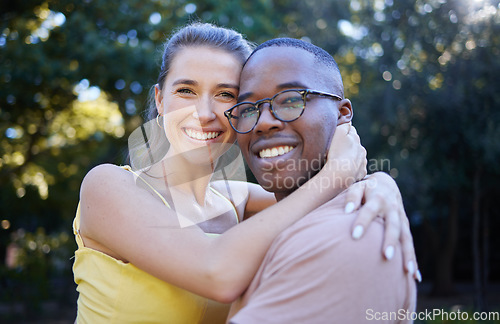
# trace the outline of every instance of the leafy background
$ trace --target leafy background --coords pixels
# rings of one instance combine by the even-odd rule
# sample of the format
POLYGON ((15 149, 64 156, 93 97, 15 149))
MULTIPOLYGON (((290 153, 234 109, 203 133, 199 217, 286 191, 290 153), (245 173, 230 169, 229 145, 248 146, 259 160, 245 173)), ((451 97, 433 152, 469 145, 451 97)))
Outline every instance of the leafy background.
POLYGON ((353 102, 356 126, 368 153, 370 171, 382 170, 393 176, 401 188, 424 281, 419 287, 419 309, 462 307, 467 310, 500 310, 500 238, 493 233, 500 225, 498 208, 500 171, 500 8, 498 0, 368 0, 338 1, 316 0, 295 1, 273 0, 241 1, 126 0, 122 1, 6 0, 0 6, 0 321, 39 323, 73 323, 76 295, 71 271, 73 251, 76 247, 71 229, 81 181, 91 167, 104 162, 125 163, 128 135, 143 122, 142 114, 149 92, 157 77, 161 44, 173 29, 195 19, 232 27, 257 43, 279 36, 302 38, 322 47, 334 55, 342 70, 347 95, 353 102))

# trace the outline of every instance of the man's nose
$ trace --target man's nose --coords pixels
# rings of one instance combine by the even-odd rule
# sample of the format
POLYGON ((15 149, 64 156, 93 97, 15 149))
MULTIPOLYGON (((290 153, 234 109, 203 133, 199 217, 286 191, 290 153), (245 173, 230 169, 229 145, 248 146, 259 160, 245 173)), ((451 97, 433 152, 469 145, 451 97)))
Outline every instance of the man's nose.
POLYGON ((281 130, 284 126, 284 122, 280 121, 281 120, 276 119, 271 110, 270 102, 265 102, 260 105, 261 113, 256 125, 254 131, 258 133, 267 133, 274 130, 281 130))

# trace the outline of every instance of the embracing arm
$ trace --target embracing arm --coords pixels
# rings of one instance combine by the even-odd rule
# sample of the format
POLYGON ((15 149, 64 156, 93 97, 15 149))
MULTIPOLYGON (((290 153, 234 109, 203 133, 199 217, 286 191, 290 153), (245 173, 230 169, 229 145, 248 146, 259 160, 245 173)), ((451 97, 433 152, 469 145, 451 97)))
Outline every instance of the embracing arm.
POLYGON ((377 215, 381 216, 384 220, 385 227, 383 249, 384 258, 391 260, 394 254, 394 248, 397 244, 401 244, 403 253, 404 269, 411 274, 420 282, 422 279, 418 266, 408 219, 405 212, 400 191, 394 179, 386 173, 382 172, 377 172, 368 176, 362 181, 356 183, 347 190, 346 197, 346 212, 351 212, 359 209, 359 213, 352 227, 352 235, 354 239, 359 239, 370 225, 377 215))
MULTIPOLYGON (((349 213, 359 209, 359 213, 352 227, 352 235, 354 239, 361 239, 365 231, 376 218, 380 216, 385 220, 384 243, 382 249, 383 255, 387 260, 391 260, 394 255, 394 248, 397 244, 401 244, 402 248, 404 269, 413 274, 415 279, 421 282, 422 280, 417 261, 408 219, 405 212, 400 192, 398 187, 394 180, 387 174, 383 172, 377 172, 367 176, 364 180, 357 182, 349 187, 346 192, 346 212, 349 213)), ((249 200, 245 213, 245 218, 250 216, 267 207, 276 203, 275 197, 258 185, 252 185, 249 191, 249 200)))
MULTIPOLYGON (((316 208, 325 202, 318 198, 318 192, 321 191, 329 193, 330 200, 346 189, 353 183, 363 178, 366 174, 366 151, 360 143, 360 139, 354 128, 349 124, 342 124, 337 127, 331 142, 327 156, 329 157, 320 172, 304 184, 301 191, 294 196, 301 201, 315 201, 316 208)), ((246 183, 239 183, 238 186, 247 185, 246 189, 241 187, 241 191, 248 190, 248 197, 244 214, 244 220, 277 202, 274 195, 266 191, 258 185, 246 183)), ((296 209, 288 209, 289 213, 294 213, 296 209)), ((281 201, 277 204, 281 206, 281 201)))
MULTIPOLYGON (((405 271, 410 272, 418 282, 422 280, 418 267, 408 220, 404 208, 400 191, 394 179, 384 172, 376 172, 365 177, 365 179, 349 186, 346 193, 346 202, 345 211, 349 213, 359 209, 359 214, 356 218, 352 230, 353 239, 359 239, 377 216, 381 216, 385 221, 384 242, 382 250, 384 257, 388 260, 392 259, 394 252, 394 247, 400 242, 402 247, 404 266, 405 271)), ((340 144, 345 144, 343 138, 350 132, 356 134, 356 128, 345 124, 337 127, 342 131, 336 132, 329 151, 329 159, 325 169, 330 165, 330 171, 322 173, 324 184, 336 178, 338 187, 346 187, 355 180, 351 177, 356 170, 342 162, 351 161, 348 152, 353 149, 340 144)), ((273 195, 267 192, 260 186, 253 184, 249 184, 248 189, 242 187, 241 191, 248 190, 248 200, 245 211, 245 219, 276 202, 273 195)), ((306 191, 300 199, 315 199, 314 193, 306 191)), ((359 173, 356 178, 360 178, 359 173)), ((358 159, 358 163, 362 161, 358 159)))
MULTIPOLYGON (((160 279, 206 297, 223 302, 230 302, 236 299, 249 285, 273 239, 284 229, 343 190, 341 187, 328 189, 322 188, 319 182, 322 171, 303 186, 281 201, 279 205, 274 205, 255 215, 240 225, 234 227, 217 237, 206 236, 198 227, 180 228, 175 211, 169 209, 147 191, 136 186, 132 174, 113 165, 102 165, 91 170, 82 183, 81 194, 81 234, 85 243, 92 242, 103 252, 130 263, 160 279), (316 199, 304 199, 304 194, 311 195, 316 199)), ((354 145, 357 139, 350 136, 346 145, 354 145)))

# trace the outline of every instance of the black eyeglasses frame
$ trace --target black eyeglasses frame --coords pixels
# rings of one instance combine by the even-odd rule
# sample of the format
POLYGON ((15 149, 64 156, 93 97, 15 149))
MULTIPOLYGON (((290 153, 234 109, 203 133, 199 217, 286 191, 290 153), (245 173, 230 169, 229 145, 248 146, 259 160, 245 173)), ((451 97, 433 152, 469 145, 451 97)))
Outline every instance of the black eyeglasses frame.
POLYGON ((245 134, 251 132, 255 127, 258 123, 262 110, 261 105, 265 103, 269 103, 270 109, 273 116, 278 120, 285 122, 291 122, 300 118, 303 114, 306 107, 306 98, 309 94, 327 97, 335 99, 339 101, 343 99, 342 97, 337 95, 315 90, 307 89, 288 89, 276 93, 273 97, 269 98, 265 98, 254 102, 242 102, 235 105, 229 109, 224 112, 224 114, 228 120, 233 130, 240 134, 245 134), (302 95, 303 105, 300 115, 295 118, 288 120, 283 119, 278 117, 273 107, 273 101, 277 96, 287 92, 297 92, 302 95), (237 130, 231 121, 233 119, 238 119, 238 117, 232 114, 232 111, 243 104, 251 105, 255 107, 258 111, 258 115, 254 125, 252 126, 250 130, 244 132, 237 130))

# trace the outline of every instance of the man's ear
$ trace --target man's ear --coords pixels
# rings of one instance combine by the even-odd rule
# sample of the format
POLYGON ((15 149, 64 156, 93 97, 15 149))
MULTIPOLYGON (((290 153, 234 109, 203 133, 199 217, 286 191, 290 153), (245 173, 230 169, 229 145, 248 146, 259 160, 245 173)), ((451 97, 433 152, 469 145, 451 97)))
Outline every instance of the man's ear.
POLYGON ((163 97, 162 92, 159 86, 159 84, 155 84, 155 100, 156 108, 158 112, 159 115, 163 115, 163 108, 162 103, 163 97))
POLYGON ((337 125, 339 125, 350 122, 352 120, 353 114, 352 105, 349 99, 342 99, 339 104, 339 113, 337 125))

